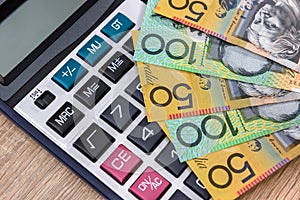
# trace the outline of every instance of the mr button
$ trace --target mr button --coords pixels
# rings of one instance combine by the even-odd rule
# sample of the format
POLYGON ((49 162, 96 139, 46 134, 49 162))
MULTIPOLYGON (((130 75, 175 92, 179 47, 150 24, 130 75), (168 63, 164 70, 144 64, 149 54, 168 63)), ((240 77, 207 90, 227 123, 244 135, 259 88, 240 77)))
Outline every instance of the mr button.
POLYGON ((45 123, 60 135, 60 136, 65 137, 75 126, 84 116, 84 114, 71 104, 72 103, 66 102, 50 119, 45 123))

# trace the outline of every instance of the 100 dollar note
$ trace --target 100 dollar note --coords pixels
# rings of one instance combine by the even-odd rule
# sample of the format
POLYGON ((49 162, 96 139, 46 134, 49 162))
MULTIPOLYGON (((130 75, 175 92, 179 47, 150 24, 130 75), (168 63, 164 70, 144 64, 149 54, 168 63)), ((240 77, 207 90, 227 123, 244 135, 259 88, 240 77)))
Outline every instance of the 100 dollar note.
POLYGON ((186 71, 230 79, 272 87, 295 91, 300 91, 300 74, 292 70, 237 46, 232 45, 221 40, 207 35, 199 31, 190 28, 154 13, 153 10, 159 0, 149 0, 147 6, 146 10, 134 55, 134 59, 138 61, 186 71))
POLYGON ((300 93, 293 92, 285 90, 235 81, 204 75, 166 68, 144 63, 138 62, 137 63, 140 81, 143 92, 144 99, 148 121, 157 121, 187 117, 225 111, 253 106, 294 100, 300 98, 300 93))
POLYGON ((160 0, 155 10, 155 12, 182 23, 195 28, 212 35, 261 55, 288 67, 299 72, 300 70, 299 56, 300 42, 300 0, 208 0, 160 0))
POLYGON ((300 101, 289 101, 291 102, 278 103, 246 108, 243 109, 193 117, 170 120, 166 120, 165 122, 170 133, 172 140, 180 161, 185 161, 236 145, 240 143, 246 142, 265 135, 300 124, 300 101))
MULTIPOLYGON (((231 200, 240 196, 253 187, 300 154, 300 126, 293 126, 293 127, 250 141, 216 152, 209 154, 204 157, 199 157, 186 162, 214 199, 223 200, 231 200)), ((170 139, 170 135, 163 122, 159 122, 159 124, 170 139)))

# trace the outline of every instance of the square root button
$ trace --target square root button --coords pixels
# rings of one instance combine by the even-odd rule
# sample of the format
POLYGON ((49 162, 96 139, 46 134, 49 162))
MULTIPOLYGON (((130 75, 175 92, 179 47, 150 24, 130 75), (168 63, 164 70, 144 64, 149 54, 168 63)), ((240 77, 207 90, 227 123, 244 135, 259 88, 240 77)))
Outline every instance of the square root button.
POLYGON ((134 183, 130 188, 129 191, 133 193, 135 195, 140 199, 146 200, 159 199, 168 189, 171 185, 172 184, 168 181, 153 169, 149 166, 143 173, 134 183))
POLYGON ((142 162, 142 160, 124 146, 123 145, 119 145, 115 151, 107 158, 101 166, 101 168, 109 174, 116 180, 121 184, 123 185, 137 168, 139 167, 142 162))

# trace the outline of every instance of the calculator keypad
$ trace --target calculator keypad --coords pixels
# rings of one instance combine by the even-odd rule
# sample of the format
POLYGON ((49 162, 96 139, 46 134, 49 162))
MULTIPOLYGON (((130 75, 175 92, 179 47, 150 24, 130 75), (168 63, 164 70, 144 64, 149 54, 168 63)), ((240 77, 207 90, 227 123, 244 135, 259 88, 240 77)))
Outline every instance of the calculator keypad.
POLYGON ((145 113, 141 84, 139 80, 137 68, 132 58, 134 50, 130 30, 139 29, 145 5, 141 0, 126 0, 97 27, 64 59, 16 106, 16 110, 62 149, 123 199, 206 199, 210 196, 205 189, 201 187, 201 193, 195 178, 189 176, 191 171, 185 163, 179 163, 177 155, 165 134, 156 122, 148 122, 145 113), (29 94, 38 94, 36 98, 32 99, 29 94))

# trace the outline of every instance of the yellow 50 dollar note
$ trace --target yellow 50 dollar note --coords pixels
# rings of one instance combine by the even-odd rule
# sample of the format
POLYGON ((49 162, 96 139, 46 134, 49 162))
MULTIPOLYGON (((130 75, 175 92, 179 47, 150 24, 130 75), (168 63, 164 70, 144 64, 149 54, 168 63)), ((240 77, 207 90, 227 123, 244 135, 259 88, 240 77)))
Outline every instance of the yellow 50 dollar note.
POLYGON ((300 0, 200 0, 160 0, 155 10, 156 13, 160 14, 189 26, 197 29, 231 43, 237 45, 268 58, 299 72, 300 72, 299 54, 300 46, 300 0))
POLYGON ((300 93, 293 92, 285 90, 236 81, 219 78, 172 69, 166 68, 144 63, 137 62, 139 74, 146 110, 147 117, 149 121, 157 121, 187 117, 206 114, 219 112, 247 107, 293 100, 300 98, 300 93))
MULTIPOLYGON (((300 154, 300 126, 293 126, 293 127, 244 143, 216 152, 207 155, 203 157, 199 157, 192 160, 186 162, 211 195, 214 200, 231 200, 240 196, 277 170, 300 154)), ((170 139, 170 136, 164 122, 159 122, 159 124, 170 139)))

